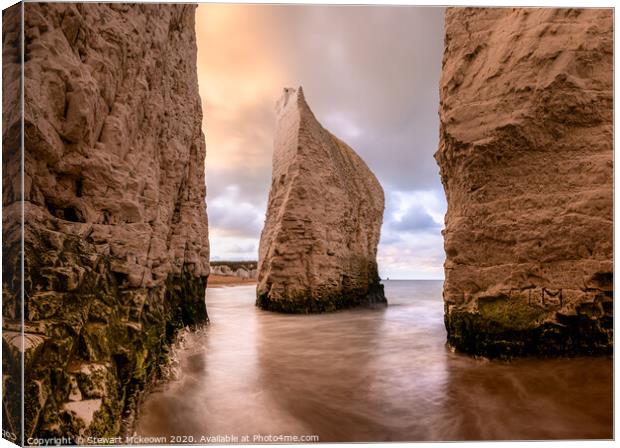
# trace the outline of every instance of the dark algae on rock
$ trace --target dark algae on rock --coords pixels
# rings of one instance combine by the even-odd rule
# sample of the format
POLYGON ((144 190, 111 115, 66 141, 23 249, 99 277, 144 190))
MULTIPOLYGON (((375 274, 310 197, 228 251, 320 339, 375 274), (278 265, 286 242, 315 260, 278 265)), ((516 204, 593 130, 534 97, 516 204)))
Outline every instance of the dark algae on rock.
POLYGON ((448 8, 445 17, 445 44, 440 91, 440 144, 436 156, 448 203, 443 241, 446 251, 444 297, 448 342, 462 352, 486 356, 612 354, 613 344, 613 227, 612 105, 613 41, 611 9, 448 8))
POLYGON ((340 290, 328 291, 322 294, 314 290, 309 290, 291 295, 287 296, 276 301, 270 299, 266 294, 262 294, 257 297, 256 305, 260 308, 266 310, 294 314, 305 314, 329 312, 355 307, 364 306, 386 306, 386 301, 383 286, 377 279, 377 283, 367 288, 362 288, 355 291, 344 288, 340 290))
POLYGON ((208 322, 204 294, 210 268, 204 178, 205 144, 201 129, 202 113, 197 81, 194 5, 21 3, 3 13, 4 109, 15 113, 3 115, 3 238, 3 362, 5 386, 3 400, 4 429, 14 434, 17 444, 33 438, 63 437, 76 444, 81 436, 111 437, 131 431, 139 398, 158 375, 178 330, 208 322), (24 25, 24 166, 21 180, 19 133, 19 98, 5 92, 19 92, 20 48, 13 42, 24 25), (24 415, 21 414, 21 361, 24 365, 24 415), (24 267, 23 314, 20 285, 22 254, 24 267), (22 206, 24 211, 23 255, 20 251, 22 206))

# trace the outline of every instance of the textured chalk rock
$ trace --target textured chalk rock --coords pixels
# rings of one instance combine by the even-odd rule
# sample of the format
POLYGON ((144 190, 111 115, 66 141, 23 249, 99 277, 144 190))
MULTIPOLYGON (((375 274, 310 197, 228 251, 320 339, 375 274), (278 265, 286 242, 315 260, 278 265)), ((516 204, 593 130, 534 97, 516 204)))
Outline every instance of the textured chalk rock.
MULTIPOLYGON (((25 227, 25 297, 24 312, 26 339, 25 370, 25 437, 112 435, 124 431, 123 424, 129 424, 140 392, 150 383, 167 357, 167 347, 178 329, 207 321, 204 292, 209 271, 209 255, 204 176, 205 143, 201 130, 202 114, 197 82, 194 5, 29 3, 25 5, 24 191, 25 227)), ((18 282, 19 250, 9 250, 3 263, 4 328, 17 324, 20 318, 18 282)), ((3 227, 12 225, 7 219, 21 209, 18 171, 3 179, 3 227)), ((19 358, 18 345, 5 340, 7 363, 19 358)), ((5 248, 19 248, 19 234, 8 232, 5 248)), ((5 60, 5 69, 12 72, 20 58, 5 60)))
POLYGON ((329 311, 369 303, 386 303, 377 268, 376 257, 384 208, 384 195, 380 184, 361 158, 349 147, 321 126, 306 103, 301 86, 298 90, 286 88, 276 107, 277 119, 273 158, 272 181, 266 218, 260 241, 258 271, 257 306, 269 310, 300 313, 329 311))
POLYGON ((3 70, 2 77, 2 157, 3 191, 2 232, 3 247, 2 254, 3 283, 2 298, 3 319, 2 338, 2 401, 3 406, 2 419, 3 438, 17 444, 22 444, 21 420, 22 410, 22 343, 21 322, 13 321, 11 326, 5 316, 16 313, 21 307, 18 299, 21 294, 21 264, 20 260, 22 219, 20 206, 10 206, 15 201, 7 196, 7 190, 12 188, 14 196, 21 197, 20 159, 21 119, 20 101, 21 43, 21 3, 3 10, 2 21, 3 56, 2 61, 3 70))
POLYGON ((543 354, 612 353, 612 230, 612 9, 524 9, 448 8, 445 18, 445 48, 440 89, 440 145, 436 155, 448 203, 445 234, 445 319, 449 342, 462 351, 491 356, 543 354))

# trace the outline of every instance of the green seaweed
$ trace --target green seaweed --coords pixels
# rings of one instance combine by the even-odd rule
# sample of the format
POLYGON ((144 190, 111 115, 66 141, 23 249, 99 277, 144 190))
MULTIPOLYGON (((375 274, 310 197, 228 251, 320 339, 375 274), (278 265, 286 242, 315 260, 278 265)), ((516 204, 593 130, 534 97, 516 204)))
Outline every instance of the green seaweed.
POLYGON ((491 323, 504 328, 518 330, 522 330, 538 326, 545 317, 547 313, 545 310, 539 307, 531 306, 526 302, 500 298, 489 300, 480 300, 478 306, 480 316, 491 323))
POLYGON ((480 302, 478 312, 455 309, 446 311, 444 318, 448 343, 459 351, 473 355, 491 358, 509 358, 529 355, 548 356, 611 355, 613 351, 613 310, 607 304, 609 299, 601 300, 596 307, 596 318, 593 318, 592 303, 577 307, 575 315, 566 315, 522 302, 497 298, 480 302))

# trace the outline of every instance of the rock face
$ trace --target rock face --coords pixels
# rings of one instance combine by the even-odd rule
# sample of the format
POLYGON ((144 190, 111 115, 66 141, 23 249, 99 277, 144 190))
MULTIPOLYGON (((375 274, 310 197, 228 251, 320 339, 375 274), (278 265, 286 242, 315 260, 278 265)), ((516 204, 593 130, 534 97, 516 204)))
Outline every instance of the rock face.
MULTIPOLYGON (((123 431, 122 422, 130 421, 140 393, 153 379, 167 356, 167 347, 178 329, 207 321, 204 292, 209 271, 209 255, 204 176, 205 143, 201 130, 202 112, 198 90, 193 5, 27 3, 25 7, 24 189, 25 235, 24 247, 25 393, 25 437, 75 436, 79 435, 110 436, 123 431)), ((19 233, 12 231, 21 207, 19 168, 3 178, 3 208, 5 241, 3 271, 4 364, 19 363, 19 338, 11 338, 11 329, 18 329, 21 312, 19 289, 19 233)), ((5 70, 13 70, 20 58, 5 60, 5 70)), ((5 163, 19 167, 19 157, 5 163)), ((19 126, 19 120, 5 126, 19 126)))
POLYGON ((2 302, 3 307, 2 352, 2 421, 3 437, 14 443, 23 444, 21 427, 22 421, 22 349, 21 322, 17 321, 13 327, 9 325, 6 316, 20 312, 21 308, 18 298, 21 297, 21 234, 23 219, 19 203, 10 207, 16 201, 7 195, 7 188, 13 188, 13 197, 21 197, 21 98, 21 12, 22 4, 18 3, 4 10, 2 18, 3 58, 2 89, 3 93, 2 126, 3 210, 2 214, 3 262, 3 279, 2 302))
POLYGON ((613 242, 612 207, 612 9, 518 9, 454 8, 447 11, 445 19, 445 49, 440 90, 440 145, 436 155, 448 203, 445 234, 445 321, 450 344, 463 351, 493 357, 532 354, 612 353, 613 242))
POLYGON ((272 181, 265 224, 261 235, 258 269, 257 306, 268 310, 296 313, 325 312, 370 303, 386 303, 377 268, 376 256, 384 207, 383 191, 378 181, 360 157, 349 147, 321 126, 306 103, 301 86, 298 90, 286 88, 276 107, 277 123, 274 145, 272 181))

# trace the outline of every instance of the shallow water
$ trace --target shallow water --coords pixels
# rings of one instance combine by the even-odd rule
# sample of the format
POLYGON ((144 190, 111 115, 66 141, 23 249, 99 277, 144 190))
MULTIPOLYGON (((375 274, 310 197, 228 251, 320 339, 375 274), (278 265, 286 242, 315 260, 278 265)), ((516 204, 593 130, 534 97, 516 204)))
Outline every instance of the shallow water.
POLYGON ((321 441, 410 441, 435 440, 612 438, 612 362, 610 358, 528 359, 505 362, 479 360, 453 353, 446 347, 440 281, 385 281, 385 290, 390 306, 380 310, 360 309, 321 315, 283 315, 259 310, 254 307, 255 286, 241 286, 207 290, 207 304, 211 323, 204 333, 190 335, 187 346, 178 353, 181 370, 179 379, 166 383, 147 397, 141 408, 136 434, 144 436, 191 436, 188 441, 200 442, 200 436, 249 435, 252 443, 254 435, 318 435, 321 441))

